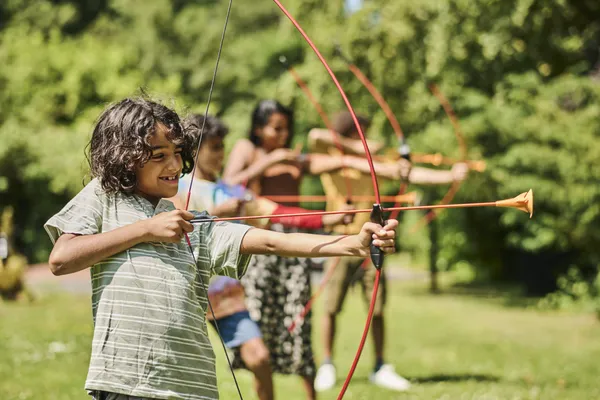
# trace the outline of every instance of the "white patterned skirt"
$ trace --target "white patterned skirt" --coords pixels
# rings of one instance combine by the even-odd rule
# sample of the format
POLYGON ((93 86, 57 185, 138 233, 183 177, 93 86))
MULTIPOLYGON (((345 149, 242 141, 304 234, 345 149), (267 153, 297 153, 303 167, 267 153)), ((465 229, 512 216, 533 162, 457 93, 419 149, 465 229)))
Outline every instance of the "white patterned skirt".
MULTIPOLYGON (((288 328, 310 298, 311 294, 310 271, 310 259, 286 258, 277 256, 257 255, 252 257, 246 273, 242 280, 246 295, 246 303, 251 317, 259 326, 265 343, 270 352, 272 371, 278 373, 299 375, 305 377, 315 377, 315 365, 313 355, 311 337, 311 312, 302 321, 298 321, 293 333, 288 332, 288 328)), ((234 352, 234 367, 239 368, 244 368, 238 348, 234 352)))

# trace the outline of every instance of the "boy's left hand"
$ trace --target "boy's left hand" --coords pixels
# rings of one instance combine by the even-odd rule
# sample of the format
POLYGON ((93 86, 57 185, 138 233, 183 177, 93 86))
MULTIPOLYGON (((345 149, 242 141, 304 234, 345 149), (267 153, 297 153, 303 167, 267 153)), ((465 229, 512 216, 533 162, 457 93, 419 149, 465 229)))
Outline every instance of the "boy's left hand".
POLYGON ((357 237, 362 247, 361 250, 361 256, 367 257, 370 253, 370 245, 372 239, 374 245, 381 248, 384 253, 395 253, 395 235, 398 224, 398 220, 387 220, 384 226, 370 222, 365 223, 357 237))

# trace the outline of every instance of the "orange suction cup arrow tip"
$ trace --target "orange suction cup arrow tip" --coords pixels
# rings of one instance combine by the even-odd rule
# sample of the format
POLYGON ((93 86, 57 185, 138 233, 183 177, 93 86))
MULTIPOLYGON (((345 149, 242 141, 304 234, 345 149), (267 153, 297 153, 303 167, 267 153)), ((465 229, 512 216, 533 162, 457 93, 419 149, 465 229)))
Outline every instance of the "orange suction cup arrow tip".
POLYGON ((484 172, 486 168, 486 164, 485 161, 471 161, 473 162, 469 162, 469 168, 474 170, 478 172, 484 172))
POLYGON ((527 192, 524 192, 513 198, 509 199, 496 201, 496 207, 504 207, 515 208, 522 211, 529 213, 531 219, 534 209, 534 201, 533 192, 531 189, 527 192))

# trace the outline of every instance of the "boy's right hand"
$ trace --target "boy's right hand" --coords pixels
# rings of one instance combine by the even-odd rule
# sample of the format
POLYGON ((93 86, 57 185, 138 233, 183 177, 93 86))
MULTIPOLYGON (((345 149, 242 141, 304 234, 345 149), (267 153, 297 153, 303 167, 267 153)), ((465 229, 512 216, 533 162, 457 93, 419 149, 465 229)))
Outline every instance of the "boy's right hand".
POLYGON ((173 211, 160 213, 149 219, 144 221, 146 232, 146 241, 153 242, 157 242, 178 243, 186 233, 192 232, 194 229, 193 225, 189 221, 194 217, 192 213, 182 210, 175 210, 173 211))

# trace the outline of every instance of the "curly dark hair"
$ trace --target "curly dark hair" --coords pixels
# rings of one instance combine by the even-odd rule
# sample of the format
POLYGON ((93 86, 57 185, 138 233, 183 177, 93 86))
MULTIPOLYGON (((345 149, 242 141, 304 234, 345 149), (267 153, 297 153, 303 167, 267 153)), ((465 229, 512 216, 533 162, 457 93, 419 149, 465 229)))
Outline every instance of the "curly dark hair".
MULTIPOLYGON (((333 119, 333 129, 337 132, 344 137, 350 137, 353 133, 358 132, 355 125, 351 114, 347 111, 343 111, 336 114, 333 119)), ((370 119, 362 115, 357 114, 357 118, 362 128, 368 129, 371 123, 370 119)))
POLYGON ((204 128, 203 139, 218 138, 224 139, 229 131, 228 127, 218 118, 210 115, 208 115, 205 122, 204 115, 192 114, 183 119, 183 127, 187 135, 189 135, 193 141, 195 151, 198 146, 198 141, 204 124, 204 128))
POLYGON ((133 192, 137 182, 135 171, 136 167, 144 164, 150 159, 152 152, 149 142, 150 137, 155 133, 159 124, 166 128, 168 140, 182 148, 183 169, 182 174, 190 173, 194 167, 193 150, 193 140, 183 129, 178 114, 174 111, 163 105, 144 98, 128 98, 110 106, 101 114, 95 127, 90 141, 88 145, 89 151, 88 159, 92 177, 98 178, 104 190, 109 193, 123 192, 128 194, 133 192))

